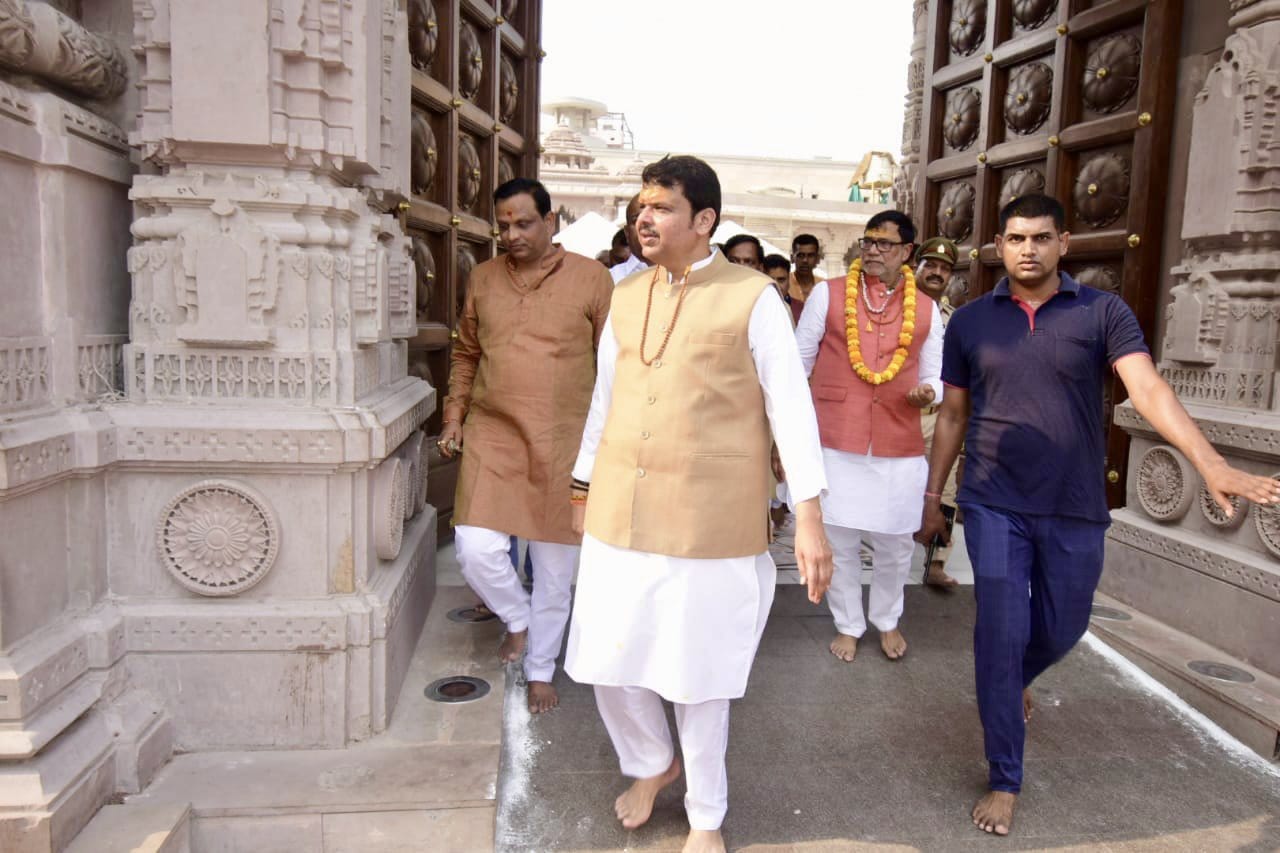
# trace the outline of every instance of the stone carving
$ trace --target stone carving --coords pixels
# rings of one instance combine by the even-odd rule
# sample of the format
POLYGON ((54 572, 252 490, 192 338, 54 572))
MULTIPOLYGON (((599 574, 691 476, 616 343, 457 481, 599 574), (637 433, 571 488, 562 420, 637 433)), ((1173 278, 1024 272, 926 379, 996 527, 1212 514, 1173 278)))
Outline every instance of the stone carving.
POLYGON ((1057 0, 1013 0, 1013 18, 1018 27, 1029 30, 1038 28, 1050 19, 1057 7, 1057 0))
POLYGON ((481 47, 481 40, 473 24, 463 19, 458 26, 459 50, 458 84, 461 95, 472 100, 481 87, 484 73, 484 59, 481 47))
POLYGON ((1042 193, 1045 187, 1045 182, 1043 174, 1038 168, 1026 167, 1017 169, 1007 175, 1004 180, 1001 187, 998 205, 1002 208, 1017 198, 1024 195, 1042 193))
POLYGON ((519 104, 520 85, 515 66, 508 56, 503 54, 500 61, 500 88, 499 113, 502 121, 509 123, 515 119, 519 104))
MULTIPOLYGON (((176 282, 178 306, 186 309, 187 322, 178 328, 179 339, 208 345, 265 346, 273 339, 272 329, 264 324, 263 313, 274 308, 279 281, 279 238, 257 226, 224 191, 215 193, 215 201, 208 207, 217 219, 215 228, 202 224, 184 229, 178 236, 182 275, 176 282)), ((227 191, 235 189, 229 175, 225 186, 227 191)))
MULTIPOLYGON (((1253 514, 1255 528, 1260 539, 1267 550, 1275 558, 1280 558, 1280 508, 1273 506, 1259 506, 1255 507, 1253 514)), ((1273 479, 1280 479, 1279 475, 1273 475, 1273 479)))
POLYGON ((123 373, 123 346, 127 341, 127 336, 123 335, 105 336, 87 336, 77 348, 77 375, 80 394, 91 400, 120 394, 124 390, 123 373))
POLYGON ((418 195, 430 195, 438 163, 438 153, 435 136, 428 118, 424 113, 414 110, 411 126, 411 192, 418 195))
POLYGON ((928 0, 913 0, 913 32, 908 69, 908 88, 905 98, 902 139, 901 166, 894 183, 894 197, 900 209, 909 216, 914 217, 916 212, 916 183, 919 173, 921 124, 922 126, 925 48, 928 31, 928 0))
POLYGON ((500 185, 517 177, 517 169, 512 158, 509 155, 503 154, 499 156, 498 169, 498 184, 500 185))
POLYGON ((1017 67, 1010 75, 1004 102, 1004 120, 1007 127, 1016 134, 1027 135, 1033 133, 1043 125, 1050 113, 1053 91, 1053 71, 1046 63, 1034 62, 1017 67))
POLYGON ((85 97, 104 100, 115 98, 125 90, 128 80, 123 54, 113 41, 89 31, 73 19, 49 4, 24 0, 0 0, 0 64, 28 74, 36 75, 85 97))
POLYGON ((422 438, 419 444, 418 474, 419 478, 415 491, 415 498, 414 515, 418 514, 426 508, 428 491, 429 473, 431 458, 431 442, 426 440, 425 433, 418 431, 422 438))
POLYGON ((435 262, 426 239, 414 236, 413 241, 413 248, 416 277, 416 315, 419 323, 429 322, 430 307, 434 298, 435 272, 435 262))
POLYGON ((949 41, 952 51, 960 56, 967 56, 975 52, 985 38, 987 0, 957 0, 952 7, 951 19, 949 31, 949 41))
MULTIPOLYGON (((424 440, 424 434, 420 429, 411 434, 399 448, 398 453, 405 463, 407 474, 405 486, 406 498, 403 509, 406 522, 415 515, 420 508, 420 498, 418 491, 424 480, 420 467, 423 461, 422 444, 424 440)), ((425 502, 425 498, 421 498, 421 502, 425 502)))
POLYGON ((1148 515, 1159 522, 1169 522, 1179 520, 1186 514, 1194 500, 1199 481, 1194 469, 1186 458, 1176 449, 1166 446, 1157 446, 1148 450, 1138 463, 1136 489, 1139 502, 1148 515))
POLYGON ((0 338, 0 412, 20 410, 34 407, 49 402, 51 389, 50 360, 50 338, 0 338))
POLYGON ((958 243, 964 241, 973 231, 975 191, 972 184, 966 181, 960 181, 949 186, 943 194, 939 204, 937 216, 939 230, 942 235, 958 243))
POLYGON ((1139 39, 1127 34, 1116 34, 1099 40, 1091 46, 1082 78, 1082 96, 1085 103, 1097 112, 1110 113, 1117 111, 1129 101, 1137 89, 1141 67, 1142 45, 1139 39))
POLYGON ((280 542, 279 524, 265 499, 244 485, 224 480, 206 480, 184 489, 170 501, 161 514, 157 529, 157 546, 166 569, 182 586, 201 595, 218 597, 238 594, 261 582, 276 560, 280 542))
POLYGON ((458 202, 460 207, 467 211, 472 211, 480 196, 483 173, 480 166, 481 160, 471 136, 460 134, 457 141, 458 145, 458 202))
POLYGON ((410 0, 408 10, 409 34, 409 47, 413 65, 424 71, 430 71, 437 47, 439 35, 438 20, 433 0, 410 0))
POLYGON ((1127 207, 1130 184, 1130 163, 1124 156, 1114 153, 1102 153, 1089 158, 1079 169, 1073 189, 1073 197, 1076 213, 1081 220, 1094 228, 1103 228, 1117 221, 1127 207))
POLYGON ((972 146, 977 137, 980 125, 981 95, 978 89, 966 86, 954 90, 948 94, 942 133, 948 145, 960 152, 972 146))
POLYGON ((1093 288, 1120 295, 1122 280, 1118 271, 1113 267, 1105 265, 1092 265, 1081 268, 1072 275, 1081 283, 1093 288))
POLYGON ((1250 503, 1241 499, 1237 496, 1232 496, 1229 500, 1234 512, 1231 516, 1227 516, 1212 497, 1206 486, 1201 486, 1198 496, 1198 502, 1203 515, 1213 526, 1226 530, 1233 530, 1239 527, 1248 513, 1250 503))
POLYGON ((1202 547, 1183 538, 1185 532, 1179 527, 1150 530, 1120 518, 1114 518, 1107 537, 1151 554, 1266 597, 1273 601, 1280 601, 1280 574, 1257 567, 1225 555, 1218 550, 1202 547))
POLYGON ((374 504, 373 519, 376 556, 381 560, 394 560, 400 552, 404 527, 407 478, 406 465, 402 459, 395 455, 387 457, 374 472, 374 504))
POLYGON ((131 391, 141 399, 161 400, 165 399, 180 400, 195 398, 230 401, 299 401, 324 404, 337 402, 337 388, 334 380, 333 357, 304 352, 273 352, 269 354, 229 353, 224 350, 212 350, 151 346, 137 354, 137 373, 131 391))

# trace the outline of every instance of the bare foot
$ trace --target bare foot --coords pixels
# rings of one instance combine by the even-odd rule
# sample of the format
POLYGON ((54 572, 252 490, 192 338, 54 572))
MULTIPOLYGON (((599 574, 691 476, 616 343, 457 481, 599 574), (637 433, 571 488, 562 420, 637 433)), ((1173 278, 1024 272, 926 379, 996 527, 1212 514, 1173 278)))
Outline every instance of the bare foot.
POLYGON ((958 586, 959 582, 953 577, 949 575, 945 572, 944 565, 941 561, 933 561, 926 571, 923 581, 925 585, 940 589, 950 589, 958 586))
POLYGON ((1034 703, 1029 688, 1024 688, 1022 699, 1023 701, 1024 723, 1029 722, 1034 709, 1034 703))
POLYGON ((829 648, 831 653, 843 662, 851 662, 855 659, 857 648, 858 638, 840 633, 837 633, 829 648))
POLYGON ((1009 792, 991 791, 976 804, 972 812, 973 823, 985 832, 1003 836, 1009 834, 1012 824, 1017 795, 1009 792))
POLYGON ((673 758, 672 763, 665 772, 656 776, 643 779, 636 779, 628 790, 618 797, 615 802, 615 813, 625 829, 635 829, 647 822, 651 815, 655 799, 659 792, 678 778, 681 771, 681 765, 678 758, 673 758))
POLYGON ((881 633, 880 639, 882 650, 888 659, 892 660, 899 660, 905 655, 907 648, 907 644, 900 630, 896 629, 881 633))
POLYGON ((539 714, 553 709, 558 706, 558 693, 550 683, 538 681, 528 681, 528 708, 531 714, 539 714))
POLYGON ((499 659, 504 663, 509 663, 519 660, 525 649, 528 635, 527 629, 519 632, 508 632, 500 645, 498 652, 499 659))
POLYGON ((726 847, 720 830, 691 830, 682 849, 682 853, 725 853, 726 847))

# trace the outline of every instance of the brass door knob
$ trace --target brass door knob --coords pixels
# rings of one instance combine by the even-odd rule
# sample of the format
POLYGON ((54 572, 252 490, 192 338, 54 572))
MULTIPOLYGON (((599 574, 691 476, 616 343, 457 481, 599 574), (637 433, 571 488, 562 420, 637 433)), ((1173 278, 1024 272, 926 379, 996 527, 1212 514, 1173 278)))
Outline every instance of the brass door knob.
POLYGON ((1120 475, 1118 471, 1114 469, 1109 469, 1106 474, 1107 481, 1112 484, 1117 484, 1120 480, 1120 475))
POLYGON ((458 330, 454 329, 450 331, 450 341, 457 341, 459 338, 459 334, 458 330))

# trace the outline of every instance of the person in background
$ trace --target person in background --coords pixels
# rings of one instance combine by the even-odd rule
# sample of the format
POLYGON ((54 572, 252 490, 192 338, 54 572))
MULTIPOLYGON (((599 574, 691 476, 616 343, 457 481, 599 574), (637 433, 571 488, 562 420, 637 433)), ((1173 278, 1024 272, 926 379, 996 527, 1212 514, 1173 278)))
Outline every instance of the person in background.
POLYGON ((764 263, 765 255, 761 241, 752 235, 743 233, 733 236, 723 244, 723 252, 727 260, 731 263, 742 265, 760 272, 764 272, 764 263))
POLYGON ((610 268, 610 275, 615 284, 635 272, 650 267, 645 259, 636 229, 636 223, 639 212, 639 193, 631 199, 626 208, 625 219, 626 223, 624 229, 629 250, 629 257, 624 261, 610 268))
POLYGON ((770 254, 765 257, 763 264, 764 272, 772 279, 779 294, 783 301, 790 304, 789 292, 791 263, 787 258, 779 254, 770 254))
POLYGON ((611 247, 608 253, 608 261, 605 265, 610 268, 626 263, 631 258, 631 252, 628 242, 625 228, 617 231, 612 239, 611 247))
POLYGON ((815 277, 814 271, 821 259, 821 247, 817 237, 811 234, 804 233, 794 236, 792 242, 792 261, 795 268, 788 282, 788 294, 790 298, 790 305, 795 321, 799 321, 805 301, 819 279, 815 277))

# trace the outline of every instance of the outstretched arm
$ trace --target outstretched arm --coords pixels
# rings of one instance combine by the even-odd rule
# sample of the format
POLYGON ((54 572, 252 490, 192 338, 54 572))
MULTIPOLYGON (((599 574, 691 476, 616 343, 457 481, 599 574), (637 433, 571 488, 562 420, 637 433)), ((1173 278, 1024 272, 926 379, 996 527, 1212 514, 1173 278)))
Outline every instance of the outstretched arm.
POLYGON ((1134 354, 1116 361, 1113 368, 1122 381, 1135 408, 1155 429, 1158 433, 1184 454, 1201 475, 1210 494, 1229 517, 1233 512, 1229 497, 1238 496, 1263 505, 1280 503, 1280 483, 1266 477, 1252 475, 1230 466, 1204 437, 1169 385, 1158 373, 1150 357, 1144 354, 1134 354))

